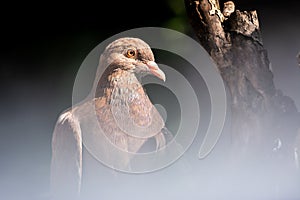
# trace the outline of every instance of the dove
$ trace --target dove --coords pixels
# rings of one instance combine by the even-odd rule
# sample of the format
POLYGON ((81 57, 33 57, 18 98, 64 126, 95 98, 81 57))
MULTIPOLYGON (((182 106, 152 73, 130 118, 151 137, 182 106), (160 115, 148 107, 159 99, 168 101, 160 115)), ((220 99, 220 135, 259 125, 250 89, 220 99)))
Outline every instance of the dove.
POLYGON ((152 75, 164 81, 167 80, 164 72, 160 69, 155 61, 153 53, 149 45, 142 40, 137 38, 126 37, 118 39, 109 44, 101 55, 94 85, 89 97, 76 105, 60 114, 54 129, 52 140, 51 183, 51 189, 53 197, 79 197, 82 178, 82 150, 84 146, 96 159, 102 159, 101 155, 116 165, 123 167, 130 166, 131 156, 124 156, 124 154, 112 154, 109 150, 111 144, 123 152, 135 153, 139 152, 145 143, 149 140, 155 140, 156 144, 155 150, 163 148, 172 137, 172 135, 166 128, 163 120, 146 93, 141 83, 141 77, 148 75, 152 75), (103 71, 102 75, 99 71, 103 71))

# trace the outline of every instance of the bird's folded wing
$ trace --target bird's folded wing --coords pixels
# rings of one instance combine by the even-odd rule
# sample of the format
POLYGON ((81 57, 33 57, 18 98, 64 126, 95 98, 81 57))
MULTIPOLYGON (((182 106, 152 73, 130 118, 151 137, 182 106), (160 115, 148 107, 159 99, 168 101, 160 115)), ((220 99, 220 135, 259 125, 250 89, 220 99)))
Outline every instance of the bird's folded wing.
POLYGON ((52 151, 51 174, 51 193, 55 199, 69 199, 73 197, 78 197, 80 190, 81 177, 82 169, 82 144, 80 124, 76 118, 72 113, 72 110, 65 112, 61 114, 58 120, 53 134, 52 143, 52 151))

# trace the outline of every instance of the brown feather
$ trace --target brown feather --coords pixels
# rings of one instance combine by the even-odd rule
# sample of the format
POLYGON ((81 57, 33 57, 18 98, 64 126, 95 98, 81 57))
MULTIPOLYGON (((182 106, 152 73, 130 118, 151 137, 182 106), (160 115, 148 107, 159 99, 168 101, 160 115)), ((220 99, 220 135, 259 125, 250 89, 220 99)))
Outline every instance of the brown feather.
MULTIPOLYGON (((157 144, 157 148, 161 148, 165 146, 166 142, 165 135, 161 130, 164 129, 164 122, 158 112, 152 104, 141 84, 136 76, 139 71, 133 72, 147 60, 154 61, 154 57, 150 48, 146 43, 138 39, 132 38, 122 38, 111 43, 102 54, 97 75, 98 77, 104 71, 103 75, 99 79, 95 81, 94 88, 89 97, 83 102, 62 114, 57 123, 53 134, 52 147, 52 156, 51 177, 53 192, 57 195, 68 195, 72 196, 79 194, 81 181, 82 165, 82 142, 91 155, 100 160, 110 160, 114 163, 123 167, 129 165, 130 161, 132 155, 121 153, 123 151, 127 151, 133 153, 138 152, 145 142, 151 138, 155 139, 157 144), (134 48, 138 49, 138 55, 136 60, 125 58, 123 53, 126 48, 134 48), (122 150, 112 156, 110 146, 112 144, 122 150)), ((140 71, 145 69, 141 68, 140 71)))

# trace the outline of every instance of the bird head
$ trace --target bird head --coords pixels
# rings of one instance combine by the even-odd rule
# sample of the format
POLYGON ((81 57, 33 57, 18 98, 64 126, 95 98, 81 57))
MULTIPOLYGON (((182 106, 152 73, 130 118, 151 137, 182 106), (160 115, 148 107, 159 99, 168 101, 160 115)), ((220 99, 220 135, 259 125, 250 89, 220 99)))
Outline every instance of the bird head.
POLYGON ((152 51, 148 44, 142 40, 137 38, 131 38, 127 37, 125 38, 121 38, 116 40, 108 45, 100 58, 100 62, 104 62, 107 67, 111 65, 115 66, 119 69, 127 71, 136 74, 134 75, 142 76, 146 75, 151 74, 165 81, 165 76, 164 72, 160 69, 154 60, 154 56, 152 51))

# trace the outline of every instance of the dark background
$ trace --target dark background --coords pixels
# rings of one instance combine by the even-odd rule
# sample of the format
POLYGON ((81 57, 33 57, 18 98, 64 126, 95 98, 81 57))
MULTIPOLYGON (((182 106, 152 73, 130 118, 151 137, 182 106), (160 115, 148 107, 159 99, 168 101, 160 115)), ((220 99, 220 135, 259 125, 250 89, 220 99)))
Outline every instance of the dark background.
MULTIPOLYGON (((71 105, 73 81, 82 61, 93 48, 107 38, 122 31, 133 28, 149 26, 173 28, 193 36, 184 12, 183 2, 178 0, 163 1, 159 0, 143 1, 135 1, 108 1, 95 3, 84 1, 65 3, 50 1, 45 1, 37 3, 25 1, 21 3, 13 0, 10 4, 2 3, 0 10, 0 28, 1 32, 0 45, 0 87, 1 93, 0 106, 0 193, 7 199, 40 199, 47 195, 49 170, 51 153, 51 138, 54 125, 58 114, 71 105)), ((300 22, 299 2, 288 0, 280 3, 270 0, 241 0, 235 1, 237 9, 244 10, 257 9, 263 36, 264 45, 268 52, 274 73, 275 85, 285 94, 292 97, 300 109, 300 69, 297 64, 296 56, 300 49, 300 22)))

